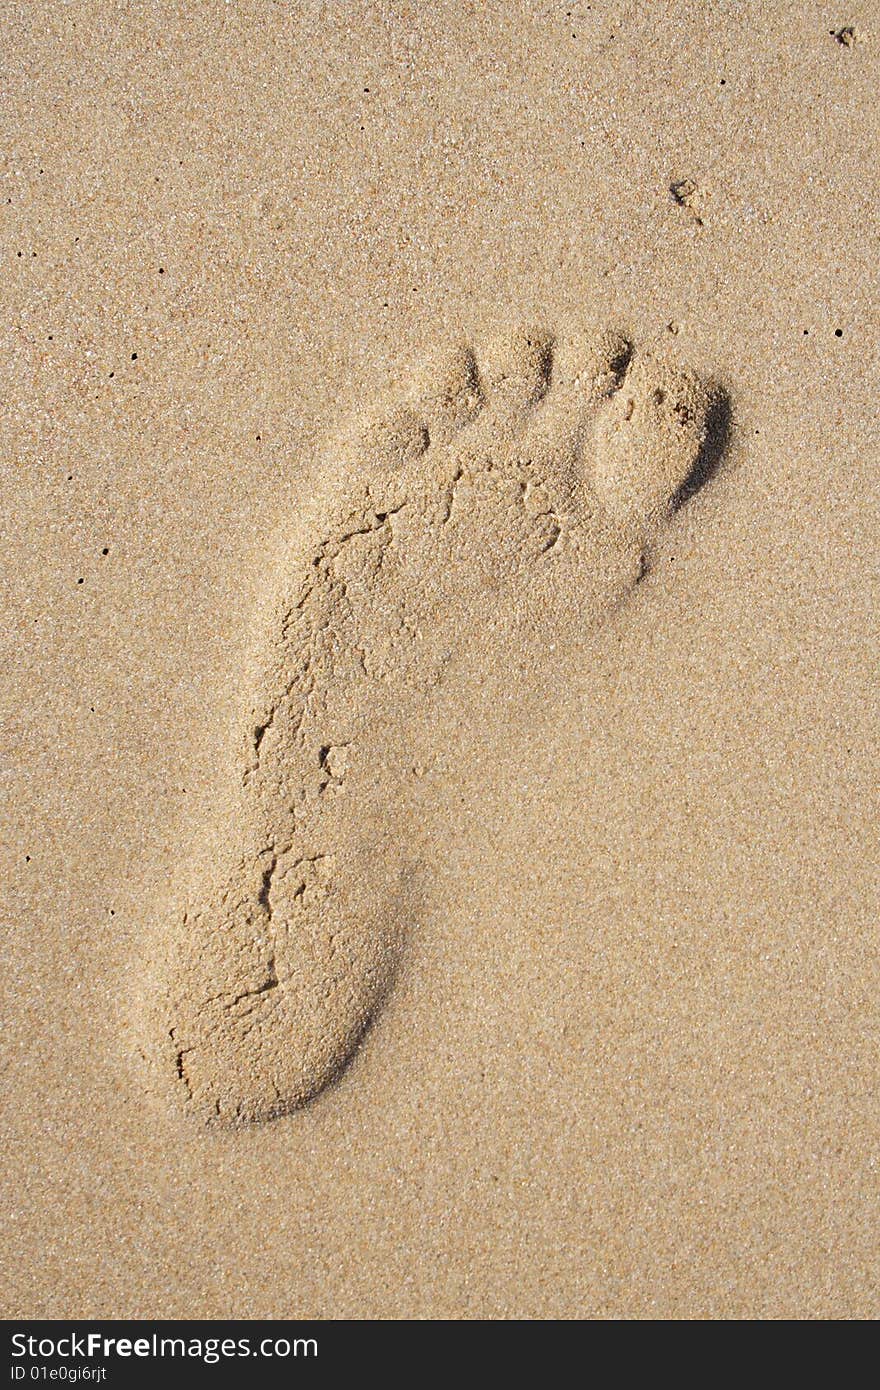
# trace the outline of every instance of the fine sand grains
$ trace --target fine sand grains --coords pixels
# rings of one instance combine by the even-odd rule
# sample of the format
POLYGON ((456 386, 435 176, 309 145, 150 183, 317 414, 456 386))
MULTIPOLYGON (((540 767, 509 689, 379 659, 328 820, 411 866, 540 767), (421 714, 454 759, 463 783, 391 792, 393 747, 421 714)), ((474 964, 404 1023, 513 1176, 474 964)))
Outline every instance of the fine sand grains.
POLYGON ((880 1285, 877 670, 880 341, 877 253, 880 10, 875 0, 837 6, 794 0, 359 5, 29 0, 0 7, 3 77, 0 201, 3 693, 0 697, 0 974, 4 995, 0 1312, 11 1318, 626 1318, 876 1317, 880 1285), (683 488, 699 418, 680 427, 672 409, 722 381, 731 409, 683 488), (540 326, 515 348, 486 337, 519 323, 540 326), (448 345, 417 380, 412 367, 435 342, 448 345))
POLYGON ((466 343, 437 353, 404 399, 361 419, 330 459, 331 487, 322 527, 306 540, 284 581, 270 632, 261 683, 248 710, 229 862, 202 897, 159 925, 161 975, 146 990, 144 1051, 153 1062, 153 1085, 205 1119, 262 1121, 313 1098, 343 1066, 388 991, 417 906, 420 802, 431 795, 429 768, 452 732, 460 748, 484 711, 462 688, 462 669, 472 685, 477 668, 488 690, 499 674, 550 667, 554 635, 596 627, 646 572, 652 541, 666 518, 717 466, 727 430, 724 393, 671 363, 638 353, 622 334, 565 335, 519 329, 497 336, 479 355, 466 343))

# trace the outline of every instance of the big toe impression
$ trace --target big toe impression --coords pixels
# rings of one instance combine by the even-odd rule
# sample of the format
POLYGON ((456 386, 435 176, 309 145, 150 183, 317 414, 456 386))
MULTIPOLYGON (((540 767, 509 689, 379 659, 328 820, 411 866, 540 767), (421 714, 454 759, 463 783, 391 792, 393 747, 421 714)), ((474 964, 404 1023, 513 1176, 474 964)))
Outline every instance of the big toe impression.
POLYGON ((707 451, 711 446, 712 422, 718 411, 719 399, 715 388, 692 373, 649 358, 635 361, 623 386, 602 411, 595 426, 596 450, 595 485, 607 510, 618 519, 635 525, 650 533, 691 489, 688 485, 703 472, 707 451))

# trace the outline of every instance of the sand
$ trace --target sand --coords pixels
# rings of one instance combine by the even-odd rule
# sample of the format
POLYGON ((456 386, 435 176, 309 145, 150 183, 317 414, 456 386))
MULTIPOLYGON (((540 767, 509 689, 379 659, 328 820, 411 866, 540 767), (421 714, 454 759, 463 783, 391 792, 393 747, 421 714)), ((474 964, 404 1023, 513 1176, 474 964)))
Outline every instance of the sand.
POLYGON ((870 1317, 878 1315, 877 586, 877 5, 792 4, 305 6, 4 5, 2 197, 3 693, 4 1281, 5 1316, 633 1317, 870 1317), (283 634, 308 573, 321 574, 331 605, 296 646, 283 634), (308 743, 292 710, 305 691, 300 656, 326 628, 331 653, 311 662, 308 743), (709 448, 709 400, 724 402, 725 434, 709 448), (261 1021, 243 1037, 241 1000, 261 1021))

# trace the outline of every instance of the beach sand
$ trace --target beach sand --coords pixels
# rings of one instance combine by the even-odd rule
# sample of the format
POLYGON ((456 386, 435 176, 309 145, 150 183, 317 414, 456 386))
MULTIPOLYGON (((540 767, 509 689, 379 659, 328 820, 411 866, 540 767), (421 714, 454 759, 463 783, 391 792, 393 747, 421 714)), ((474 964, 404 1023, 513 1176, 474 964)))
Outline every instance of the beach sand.
MULTIPOLYGON (((447 4, 2 5, 2 165, 3 719, 4 1315, 18 1317, 861 1318, 878 1316, 878 939, 877 935, 878 9, 877 4, 447 4), (205 987, 179 959, 194 943, 240 942, 241 922, 181 912, 238 879, 243 742, 266 692, 265 653, 289 661, 277 627, 333 530, 333 505, 371 486, 366 528, 384 547, 356 570, 372 616, 421 592, 449 598, 416 614, 425 662, 382 711, 328 665, 318 684, 375 774, 365 789, 316 722, 322 845, 354 896, 340 899, 341 1002, 308 1023, 249 1052, 236 1032, 213 1055, 205 987), (476 504, 477 485, 456 495, 463 542, 446 553, 404 539, 393 508, 464 459, 463 472, 520 488, 476 504), (418 401, 420 363, 455 347, 473 365, 439 394, 483 411, 456 436, 406 434, 389 402, 418 401), (705 391, 723 403, 724 430, 705 483, 667 518, 664 508, 705 444, 705 391), (549 499, 533 492, 530 422, 557 420, 544 439, 549 499), (598 392, 583 426, 572 427, 571 380, 598 392), (688 405, 684 444, 662 434, 672 401, 688 405), (374 911, 363 960, 344 934, 374 911), (626 343, 626 361, 595 356, 603 333, 626 343)), ((365 671, 391 656, 377 625, 362 649, 365 671)), ((322 900, 305 877, 295 892, 323 931, 322 900)), ((238 990, 222 950, 205 979, 238 990)), ((246 931, 272 898, 258 881, 246 931)))

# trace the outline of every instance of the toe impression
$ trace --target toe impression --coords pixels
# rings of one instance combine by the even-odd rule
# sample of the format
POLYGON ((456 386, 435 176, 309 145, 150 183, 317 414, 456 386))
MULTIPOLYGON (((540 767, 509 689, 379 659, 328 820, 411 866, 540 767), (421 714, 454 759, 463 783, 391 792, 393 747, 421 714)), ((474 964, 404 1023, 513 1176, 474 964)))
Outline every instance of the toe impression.
POLYGON ((416 380, 418 410, 428 422, 431 438, 445 443, 476 418, 482 406, 482 392, 474 351, 467 342, 461 341, 440 351, 426 361, 416 380))
POLYGON ((537 404, 547 393, 552 375, 554 342, 553 335, 541 330, 518 329, 496 338, 487 345, 483 365, 483 374, 496 408, 518 410, 537 404))
POLYGON ((594 483, 604 507, 615 520, 635 527, 647 537, 713 472, 708 460, 715 447, 721 405, 718 390, 694 374, 648 358, 632 366, 622 389, 609 400, 597 419, 595 429, 596 461, 594 483))

